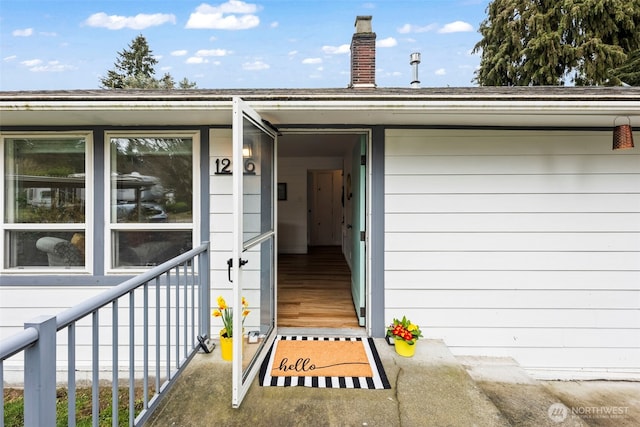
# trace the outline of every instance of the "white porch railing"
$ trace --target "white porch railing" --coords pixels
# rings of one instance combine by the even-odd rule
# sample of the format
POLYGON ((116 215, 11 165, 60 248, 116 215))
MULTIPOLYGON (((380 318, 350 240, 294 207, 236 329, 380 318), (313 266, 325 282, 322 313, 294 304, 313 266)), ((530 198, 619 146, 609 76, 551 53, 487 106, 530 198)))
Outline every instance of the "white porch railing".
MULTIPOLYGON (((159 402, 200 346, 200 339, 209 337, 210 328, 209 246, 207 242, 138 276, 128 280, 55 316, 41 316, 24 325, 25 329, 0 343, 0 382, 4 385, 4 361, 23 352, 24 390, 24 426, 56 426, 56 371, 66 358, 68 409, 67 425, 76 426, 77 348, 85 349, 90 356, 92 420, 95 427, 99 424, 99 395, 101 372, 111 371, 111 399, 112 425, 119 425, 118 415, 119 383, 127 383, 129 390, 129 426, 141 425, 151 414, 159 402), (134 398, 136 382, 143 388, 142 408, 136 411, 134 398), (66 357, 55 352, 66 346, 66 357), (121 321, 120 312, 124 312, 126 320, 121 321), (111 352, 110 357, 105 357, 104 349, 111 352), (77 333, 81 330, 87 334, 77 333)), ((4 427, 4 393, 0 398, 1 408, 0 427, 4 427)))

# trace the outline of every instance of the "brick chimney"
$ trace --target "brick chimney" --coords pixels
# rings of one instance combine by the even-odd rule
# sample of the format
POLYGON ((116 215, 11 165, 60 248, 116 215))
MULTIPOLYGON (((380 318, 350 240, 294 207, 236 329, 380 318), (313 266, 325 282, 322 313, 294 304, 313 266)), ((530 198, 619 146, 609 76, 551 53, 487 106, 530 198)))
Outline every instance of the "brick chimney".
POLYGON ((354 88, 376 88, 375 77, 375 43, 376 35, 372 30, 371 20, 373 16, 357 16, 355 23, 355 32, 353 35, 351 45, 351 81, 349 87, 354 88))

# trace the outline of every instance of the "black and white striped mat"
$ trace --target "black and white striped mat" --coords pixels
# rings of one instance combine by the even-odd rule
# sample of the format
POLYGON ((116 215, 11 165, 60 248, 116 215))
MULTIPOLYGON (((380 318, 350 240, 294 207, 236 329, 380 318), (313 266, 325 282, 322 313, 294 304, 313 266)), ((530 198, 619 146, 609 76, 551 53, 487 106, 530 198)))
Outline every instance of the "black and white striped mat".
POLYGON ((300 386, 322 388, 342 388, 365 389, 390 389, 391 387, 385 372, 380 358, 372 338, 352 337, 332 337, 278 336, 260 368, 259 377, 260 386, 279 386, 283 387, 300 386), (373 375, 372 377, 347 377, 303 376, 270 376, 271 373, 277 346, 280 340, 302 340, 335 341, 339 340, 346 341, 361 341, 370 364, 373 375))

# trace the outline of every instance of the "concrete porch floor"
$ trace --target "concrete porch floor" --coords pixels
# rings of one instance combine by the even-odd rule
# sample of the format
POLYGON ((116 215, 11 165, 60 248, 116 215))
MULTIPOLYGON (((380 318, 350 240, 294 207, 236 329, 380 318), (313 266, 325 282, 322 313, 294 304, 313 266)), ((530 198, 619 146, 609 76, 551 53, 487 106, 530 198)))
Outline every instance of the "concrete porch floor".
POLYGON ((300 387, 261 387, 255 380, 239 409, 231 409, 231 364, 222 360, 218 347, 210 354, 198 354, 188 366, 173 388, 146 425, 155 427, 180 426, 403 426, 410 427, 435 426, 640 426, 640 382, 612 381, 580 381, 562 382, 533 380, 519 366, 509 359, 455 358, 442 341, 421 339, 414 358, 402 358, 382 339, 375 339, 376 345, 392 388, 388 390, 320 389, 300 387))

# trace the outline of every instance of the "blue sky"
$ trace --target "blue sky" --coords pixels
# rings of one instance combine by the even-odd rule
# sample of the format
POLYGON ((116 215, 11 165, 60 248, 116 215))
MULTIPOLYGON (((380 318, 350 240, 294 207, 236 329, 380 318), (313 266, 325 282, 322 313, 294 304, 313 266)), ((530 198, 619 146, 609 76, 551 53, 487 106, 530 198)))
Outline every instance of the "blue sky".
POLYGON ((97 89, 100 78, 113 68, 119 52, 126 48, 139 33, 144 36, 157 59, 156 74, 158 78, 167 71, 178 81, 185 77, 204 89, 229 88, 342 88, 349 84, 349 47, 357 15, 371 15, 373 31, 377 34, 376 80, 378 87, 408 87, 413 77, 408 56, 413 52, 421 52, 419 75, 421 87, 470 86, 481 57, 470 52, 480 39, 478 27, 486 15, 487 0, 247 0, 215 0, 206 2, 185 0, 1 0, 0 8, 0 90, 97 89))

